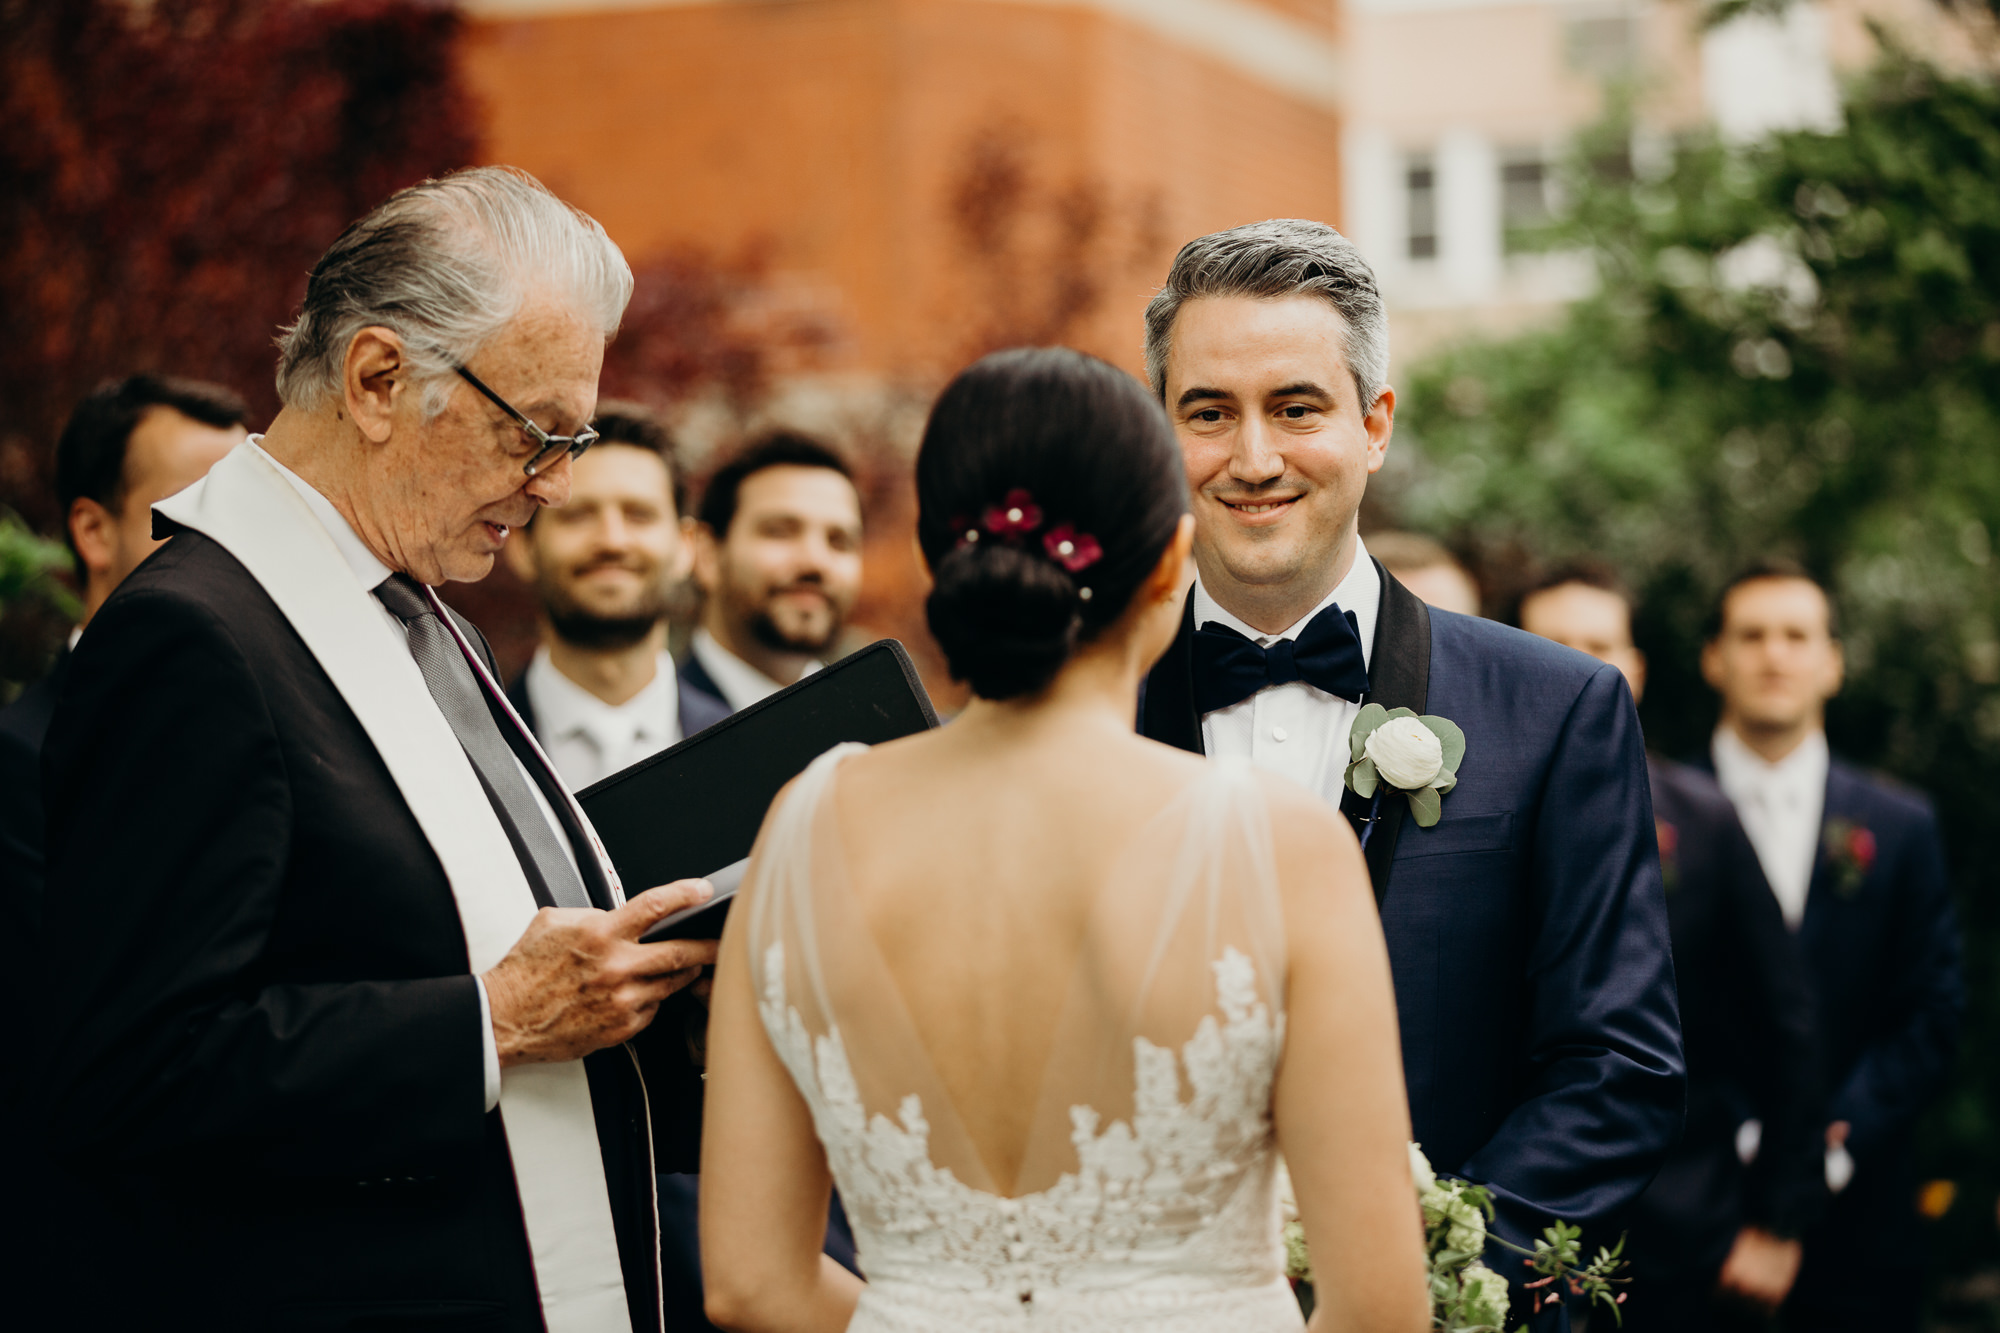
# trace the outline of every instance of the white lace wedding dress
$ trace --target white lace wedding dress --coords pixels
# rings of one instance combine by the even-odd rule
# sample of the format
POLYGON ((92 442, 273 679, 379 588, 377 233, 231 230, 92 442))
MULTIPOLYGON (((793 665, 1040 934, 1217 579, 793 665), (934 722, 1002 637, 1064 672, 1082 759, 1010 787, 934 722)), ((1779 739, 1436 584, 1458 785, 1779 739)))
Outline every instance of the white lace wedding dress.
POLYGON ((965 1129, 849 889, 830 790, 849 746, 821 758, 798 783, 765 832, 748 920, 753 974, 765 1030, 808 1104, 853 1229, 867 1286, 850 1328, 858 1333, 1009 1329, 1198 1333, 1298 1331, 1303 1320, 1284 1276, 1274 1179, 1271 1089, 1284 1042, 1284 933, 1263 794, 1246 766, 1215 762, 1117 857, 1117 870, 1097 892, 1040 1087, 1020 1090, 1035 1101, 1031 1133, 1012 1180, 999 1179, 965 1129))

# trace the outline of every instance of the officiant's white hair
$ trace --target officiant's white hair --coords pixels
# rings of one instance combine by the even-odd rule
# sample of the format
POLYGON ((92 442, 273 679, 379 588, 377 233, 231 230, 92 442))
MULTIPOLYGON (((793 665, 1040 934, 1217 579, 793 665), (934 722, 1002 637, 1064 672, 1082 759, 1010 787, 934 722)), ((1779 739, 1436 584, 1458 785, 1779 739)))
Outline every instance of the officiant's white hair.
POLYGON ((278 393, 285 405, 312 411, 340 392, 345 357, 354 335, 371 326, 389 327, 400 336, 424 388, 424 414, 435 417, 457 383, 454 368, 470 359, 484 343, 508 325, 531 294, 548 291, 578 315, 595 322, 608 340, 616 331, 633 290, 633 276, 623 254, 594 219, 558 198, 531 175, 512 167, 473 168, 404 189, 347 228, 315 265, 298 320, 279 334, 278 393))
POLYGON ((1299 219, 1271 219, 1200 237, 1184 246, 1173 261, 1166 283, 1147 306, 1145 360, 1153 391, 1164 401, 1167 363, 1174 323, 1183 302, 1204 297, 1241 297, 1277 299, 1298 295, 1317 295, 1327 300, 1341 316, 1346 330, 1344 350, 1364 414, 1372 408, 1386 384, 1389 351, 1386 315, 1373 271, 1353 243, 1325 223, 1299 219))

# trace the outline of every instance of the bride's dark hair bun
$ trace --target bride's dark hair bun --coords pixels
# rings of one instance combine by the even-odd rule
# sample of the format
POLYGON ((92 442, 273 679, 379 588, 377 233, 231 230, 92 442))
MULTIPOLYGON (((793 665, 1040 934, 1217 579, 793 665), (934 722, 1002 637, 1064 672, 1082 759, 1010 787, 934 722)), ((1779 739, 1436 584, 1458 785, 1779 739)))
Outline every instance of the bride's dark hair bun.
POLYGON ((1036 693, 1049 686, 1075 649, 1118 620, 1170 541, 1187 504, 1181 453, 1163 411, 1135 378, 1095 357, 1061 347, 1004 351, 985 357, 954 378, 932 409, 916 465, 919 541, 936 580, 926 604, 928 622, 954 674, 982 698, 1002 700, 1036 693), (1079 545, 1094 539, 1098 558, 1073 570, 1058 556, 1050 534, 1067 526, 1079 545), (1016 498, 1026 499, 1024 520, 1010 527, 1004 518, 1016 498))

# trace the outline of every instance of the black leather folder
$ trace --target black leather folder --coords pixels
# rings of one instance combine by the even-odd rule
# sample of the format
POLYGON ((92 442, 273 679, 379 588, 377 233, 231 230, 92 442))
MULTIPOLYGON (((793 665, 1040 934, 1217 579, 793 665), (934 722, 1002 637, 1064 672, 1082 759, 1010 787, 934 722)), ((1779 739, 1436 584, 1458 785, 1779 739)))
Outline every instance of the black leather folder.
POLYGON ((717 891, 711 902, 665 918, 645 939, 716 937, 766 813, 777 793, 828 749, 845 742, 881 743, 937 726, 939 721, 913 664, 900 642, 885 639, 865 647, 668 749, 586 788, 578 797, 630 893, 683 878, 711 878, 717 891))

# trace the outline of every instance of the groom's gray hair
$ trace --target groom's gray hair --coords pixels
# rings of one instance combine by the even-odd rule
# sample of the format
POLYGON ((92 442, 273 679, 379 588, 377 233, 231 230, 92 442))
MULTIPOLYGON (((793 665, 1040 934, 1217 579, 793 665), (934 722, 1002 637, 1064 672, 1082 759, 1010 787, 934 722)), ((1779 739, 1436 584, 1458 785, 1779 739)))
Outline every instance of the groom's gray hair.
POLYGON ((1203 236, 1185 245, 1175 258, 1165 284, 1146 308, 1145 364, 1153 390, 1164 402, 1167 364, 1174 322, 1185 301, 1208 297, 1281 298, 1298 295, 1319 295, 1331 304, 1345 325, 1344 351, 1363 413, 1370 411, 1386 385, 1388 363, 1388 329, 1383 305, 1373 272, 1353 243, 1325 223, 1298 219, 1273 219, 1203 236))
POLYGON ((557 197, 525 171, 481 166, 403 189, 347 228, 311 272, 298 320, 279 334, 278 393, 284 404, 311 411, 339 393, 347 350, 356 333, 373 325, 389 328, 400 337, 412 364, 412 384, 422 385, 424 416, 436 416, 457 384, 455 370, 512 321, 531 294, 547 293, 609 337, 616 332, 634 287, 633 275, 621 251, 595 220, 557 197))

